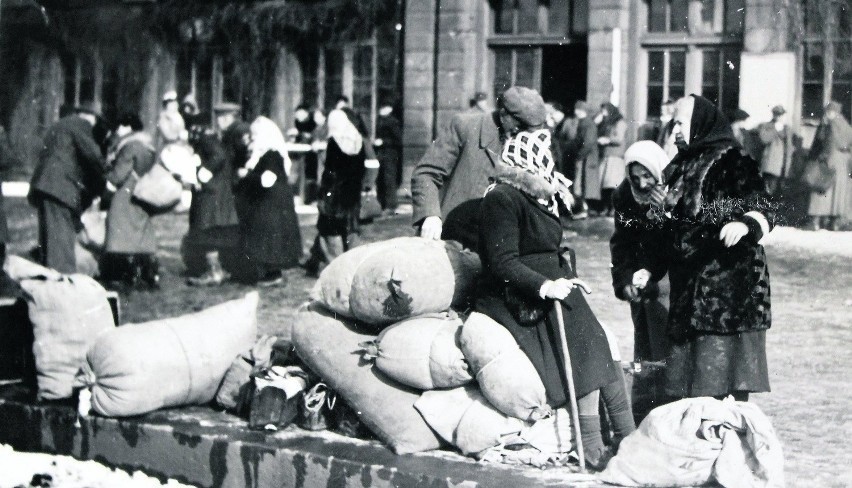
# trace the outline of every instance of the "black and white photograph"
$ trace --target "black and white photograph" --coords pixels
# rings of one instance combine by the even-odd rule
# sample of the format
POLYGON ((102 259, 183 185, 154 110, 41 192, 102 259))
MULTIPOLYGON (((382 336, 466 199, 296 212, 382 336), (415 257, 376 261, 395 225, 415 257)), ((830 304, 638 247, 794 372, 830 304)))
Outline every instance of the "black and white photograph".
POLYGON ((852 193, 852 0, 0 0, 0 488, 449 488, 604 487, 839 488, 852 486, 852 193))

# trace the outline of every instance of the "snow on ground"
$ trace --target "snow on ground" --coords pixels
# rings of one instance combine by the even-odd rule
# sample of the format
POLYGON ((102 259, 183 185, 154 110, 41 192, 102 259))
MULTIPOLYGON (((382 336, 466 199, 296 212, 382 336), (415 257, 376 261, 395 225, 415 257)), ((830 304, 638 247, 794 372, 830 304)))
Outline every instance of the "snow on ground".
POLYGON ((761 242, 768 248, 800 249, 804 252, 852 257, 852 232, 848 231, 842 232, 833 232, 825 230, 815 231, 804 230, 790 227, 775 227, 761 242))
POLYGON ((155 478, 151 478, 140 472, 130 474, 120 470, 115 470, 93 461, 79 461, 67 456, 62 456, 17 452, 7 445, 0 445, 0 488, 12 488, 20 486, 29 486, 34 475, 49 475, 52 479, 50 486, 65 488, 159 488, 163 486, 171 488, 189 487, 170 479, 165 485, 155 478))

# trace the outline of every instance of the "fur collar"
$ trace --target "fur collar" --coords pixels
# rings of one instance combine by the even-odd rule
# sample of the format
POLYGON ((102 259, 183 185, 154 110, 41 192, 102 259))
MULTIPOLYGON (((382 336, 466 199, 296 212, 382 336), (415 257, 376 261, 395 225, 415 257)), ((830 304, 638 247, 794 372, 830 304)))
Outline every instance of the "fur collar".
POLYGON ((493 181, 498 184, 502 183, 513 187, 523 192, 537 200, 549 200, 555 195, 556 191, 555 187, 542 177, 519 168, 505 166, 501 165, 497 174, 493 177, 493 181))

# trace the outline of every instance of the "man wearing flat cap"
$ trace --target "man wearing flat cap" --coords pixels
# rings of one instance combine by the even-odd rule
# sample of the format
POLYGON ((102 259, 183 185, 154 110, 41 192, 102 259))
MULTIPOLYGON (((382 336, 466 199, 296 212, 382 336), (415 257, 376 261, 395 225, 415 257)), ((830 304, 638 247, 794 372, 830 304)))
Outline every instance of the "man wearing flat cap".
POLYGON ((192 204, 190 211, 190 227, 187 239, 191 240, 194 248, 204 251, 207 271, 199 277, 191 277, 188 284, 196 286, 216 286, 221 284, 229 277, 221 264, 220 251, 236 246, 234 230, 238 222, 233 191, 236 168, 243 166, 248 159, 247 139, 249 132, 248 125, 240 119, 241 106, 233 103, 220 103, 213 107, 218 130, 217 134, 203 134, 195 139, 193 147, 201 159, 201 165, 198 171, 199 189, 194 190, 192 204))
POLYGON ((784 118, 786 111, 780 104, 772 108, 772 120, 762 124, 756 129, 761 148, 760 157, 761 169, 768 192, 772 195, 778 196, 782 182, 789 172, 793 150, 793 135, 784 118))
POLYGON ((102 151, 92 134, 98 119, 97 112, 91 104, 75 108, 72 113, 62 118, 49 128, 43 140, 43 146, 30 183, 29 201, 38 209, 39 231, 39 241, 43 264, 62 273, 76 273, 75 245, 77 232, 82 228, 80 218, 82 213, 104 189, 106 168, 102 151))
POLYGON ((497 110, 482 114, 466 113, 454 115, 447 130, 435 140, 415 168, 412 179, 413 220, 421 236, 432 239, 455 240, 475 250, 478 239, 478 203, 489 184, 489 179, 497 174, 504 142, 518 132, 543 126, 546 118, 546 109, 543 99, 537 91, 522 87, 510 87, 499 97, 497 110))

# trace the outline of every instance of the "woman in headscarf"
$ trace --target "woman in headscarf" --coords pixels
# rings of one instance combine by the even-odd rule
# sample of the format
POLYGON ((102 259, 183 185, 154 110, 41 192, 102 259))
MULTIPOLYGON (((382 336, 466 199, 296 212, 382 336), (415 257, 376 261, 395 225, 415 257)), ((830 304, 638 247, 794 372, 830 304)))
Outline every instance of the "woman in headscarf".
POLYGON ((582 435, 590 465, 602 469, 609 457, 602 443, 598 405, 600 390, 606 387, 605 400, 618 437, 626 436, 635 429, 620 368, 614 363, 606 333, 587 303, 579 287, 589 293, 588 287, 578 279, 571 263, 561 255, 562 226, 558 216, 574 203, 569 188, 571 183, 554 170, 549 130, 542 129, 532 132, 521 132, 505 144, 497 174, 482 200, 479 245, 484 272, 474 309, 506 327, 532 362, 545 385, 548 403, 555 408, 565 407, 569 396, 554 304, 554 299, 561 302, 579 406, 582 435))
POLYGON ((259 117, 250 125, 250 156, 244 167, 239 168, 237 172, 239 179, 235 187, 235 199, 242 242, 242 251, 247 263, 245 280, 252 283, 258 282, 263 285, 273 285, 283 282, 282 270, 296 266, 302 253, 302 241, 294 204, 293 192, 288 182, 288 175, 291 165, 284 136, 273 121, 265 117, 259 117))
POLYGON ((751 392, 768 392, 769 388, 764 332, 771 326, 769 276, 765 251, 759 242, 770 230, 774 219, 758 163, 747 155, 736 139, 725 116, 708 99, 693 95, 678 100, 675 118, 680 149, 664 173, 668 190, 660 217, 671 229, 667 253, 671 290, 668 334, 672 342, 666 370, 667 393, 676 397, 710 396, 720 398, 730 395, 745 402, 751 392))
POLYGON ((138 179, 152 169, 156 162, 156 152, 151 138, 143 132, 142 122, 137 114, 122 114, 118 119, 115 131, 118 141, 110 157, 107 179, 116 191, 110 202, 106 224, 105 253, 102 274, 102 278, 109 281, 120 281, 129 286, 157 287, 159 282, 159 268, 156 256, 158 243, 151 216, 145 206, 131 197, 138 179))
POLYGON ((600 171, 601 179, 601 212, 612 217, 613 211, 612 196, 615 188, 624 181, 624 162, 625 140, 627 125, 617 106, 608 102, 601 105, 600 115, 602 119, 598 126, 598 144, 600 152, 601 167, 600 171))
POLYGON ((330 112, 327 120, 328 136, 324 169, 320 185, 318 207, 319 215, 317 225, 318 235, 311 250, 311 256, 303 266, 311 276, 319 271, 320 266, 327 263, 353 246, 355 235, 358 231, 358 219, 360 211, 360 199, 365 171, 365 160, 375 158, 366 135, 358 128, 359 118, 352 110, 344 107, 330 112))
MULTIPOLYGON (((639 141, 628 147, 624 157, 627 162, 627 177, 614 192, 615 229, 610 241, 612 280, 616 297, 629 302, 634 326, 634 362, 660 362, 665 360, 668 353, 668 342, 666 334, 669 286, 663 257, 659 252, 666 239, 662 224, 653 217, 662 209, 666 194, 663 182, 663 171, 669 163, 669 158, 663 148, 651 141, 639 141)), ((650 367, 640 375, 634 376, 632 396, 633 415, 637 425, 654 408, 666 402, 664 376, 661 370, 650 367)))
POLYGON ((835 176, 831 187, 823 192, 815 191, 811 192, 808 214, 811 218, 811 225, 814 230, 825 228, 836 231, 841 221, 849 216, 850 170, 852 143, 852 128, 841 112, 841 105, 837 102, 831 102, 826 106, 824 116, 810 151, 810 159, 824 161, 830 168, 834 169, 835 176))

